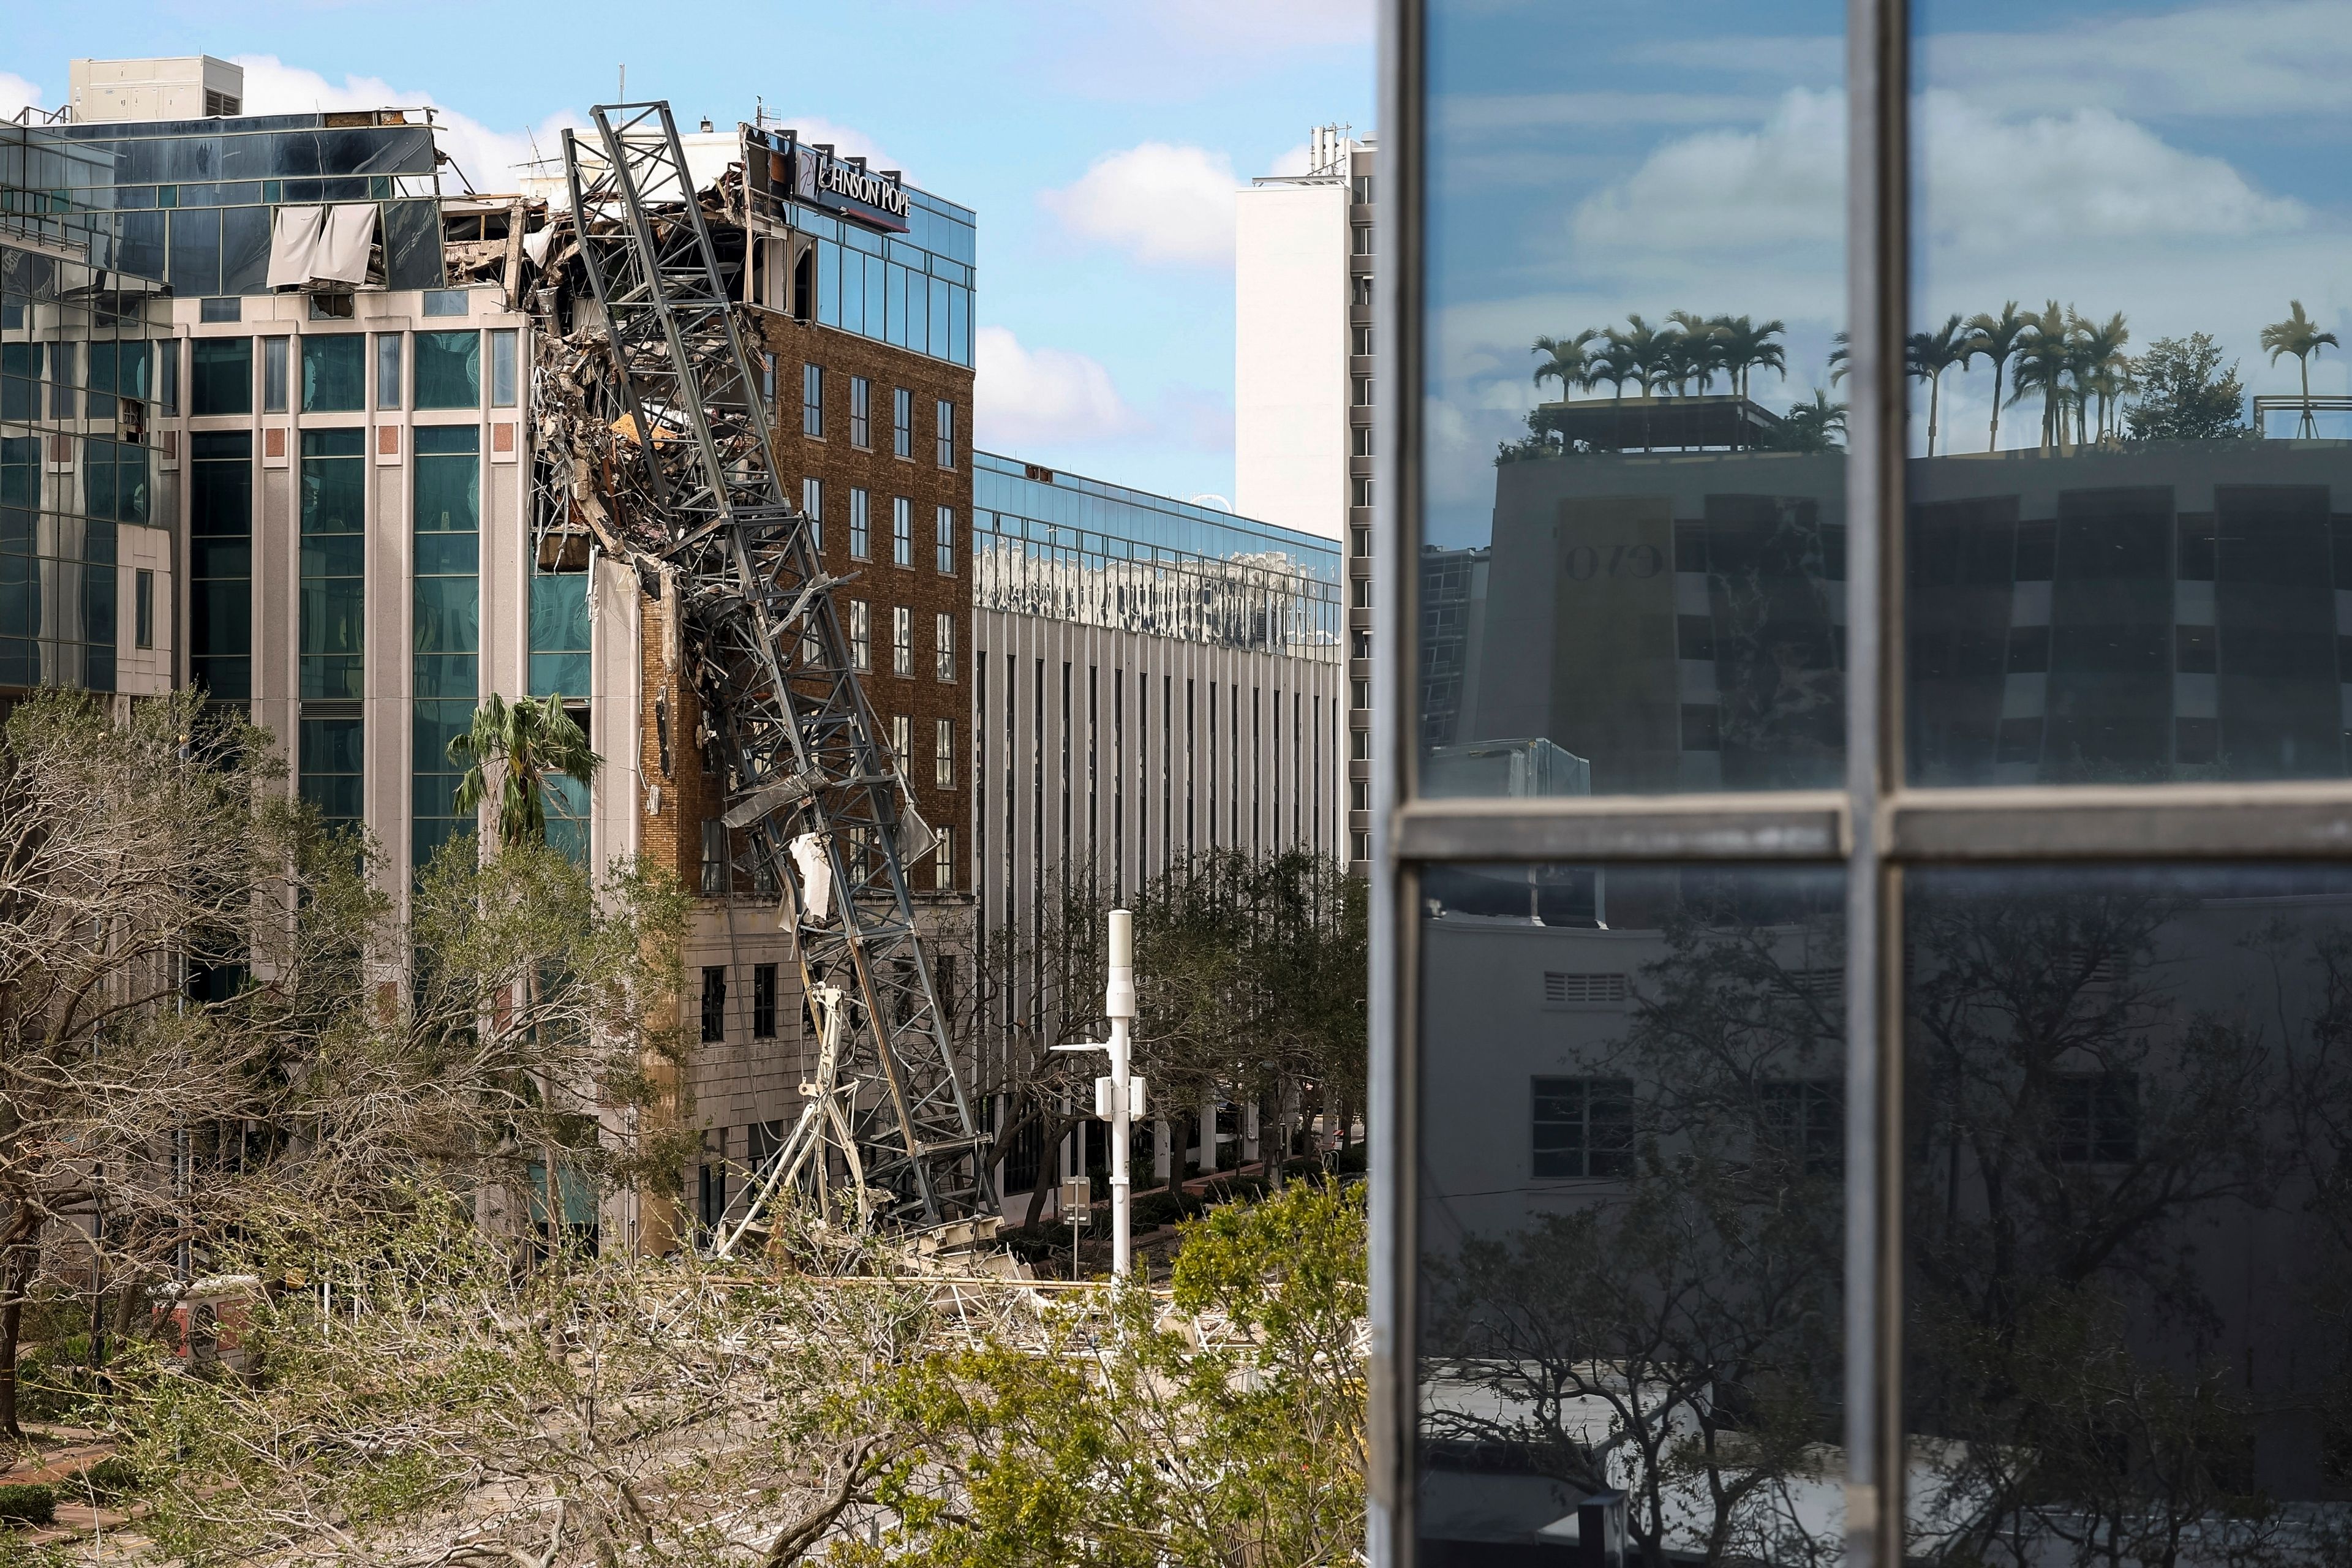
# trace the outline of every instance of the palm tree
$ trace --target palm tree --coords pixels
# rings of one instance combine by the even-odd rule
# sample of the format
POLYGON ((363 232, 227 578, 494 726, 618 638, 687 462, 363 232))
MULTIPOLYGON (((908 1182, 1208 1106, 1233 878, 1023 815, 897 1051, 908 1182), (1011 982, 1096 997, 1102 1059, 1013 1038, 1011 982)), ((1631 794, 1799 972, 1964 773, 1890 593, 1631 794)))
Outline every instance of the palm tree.
POLYGON ((1635 374, 1645 396, 1669 383, 1674 358, 1671 346, 1666 341, 1672 334, 1660 332, 1636 313, 1628 315, 1628 330, 1623 335, 1623 344, 1635 368, 1635 374))
POLYGON ((1538 387, 1545 379, 1559 380, 1563 402, 1575 390, 1591 384, 1587 379, 1590 363, 1587 347, 1601 335, 1596 329, 1584 329, 1570 338, 1559 339, 1538 335, 1531 351, 1549 357, 1534 371, 1533 380, 1538 387))
POLYGON ((2299 360, 2304 401, 2297 437, 2315 437, 2315 422, 2310 398, 2307 359, 2325 346, 2340 346, 2335 333, 2319 331, 2299 300, 2291 300, 2291 317, 2262 329, 2260 345, 2270 352, 2273 365, 2282 354, 2292 353, 2299 360))
POLYGON ((1637 380, 1643 369, 1635 357, 1631 341, 1624 332, 1612 326, 1603 332, 1599 353, 1588 352, 1586 370, 1587 384, 1596 386, 1605 381, 1612 385, 1614 400, 1622 402, 1623 385, 1627 381, 1637 380))
POLYGON ((1834 384, 1844 380, 1850 368, 1850 333, 1844 330, 1833 334, 1833 345, 1827 357, 1830 383, 1834 384))
MULTIPOLYGON (((2074 316, 2070 310, 2070 324, 2076 333, 2079 351, 2074 378, 2077 394, 2086 405, 2094 394, 2100 398, 2097 437, 2104 441, 2114 399, 2120 390, 2119 379, 2129 360, 2122 350, 2131 335, 2120 310, 2100 324, 2074 316)), ((2082 413, 2077 410, 2078 438, 2082 432, 2082 413)))
POLYGON ((1757 325, 1746 315, 1738 317, 1718 316, 1710 322, 1725 342, 1723 361, 1733 380, 1733 391, 1743 397, 1749 395, 1749 373, 1757 368, 1773 369, 1786 375, 1786 358, 1782 345, 1772 341, 1785 333, 1785 322, 1777 319, 1757 325))
POLYGON ((1778 442, 1785 450, 1822 451, 1832 449, 1832 437, 1845 433, 1848 405, 1831 402, 1825 390, 1816 389, 1811 403, 1792 405, 1788 413, 1778 442))
POLYGON ((447 742, 448 759, 467 768, 455 794, 454 805, 459 813, 475 812, 492 795, 492 774, 497 773, 497 832, 500 846, 546 841, 545 787, 550 775, 570 776, 584 786, 592 784, 603 762, 578 726, 563 710, 560 695, 519 698, 510 705, 494 692, 478 707, 468 732, 447 742))
POLYGON ((2017 352, 2018 365, 2012 379, 2012 405, 2038 391, 2044 399, 2040 447, 2044 453, 2063 443, 2064 426, 2062 409, 2071 401, 2066 383, 2072 365, 2070 325, 2066 314, 2053 299, 2042 311, 2026 318, 2032 333, 2017 352))
POLYGON ((1717 322, 1685 310, 1672 311, 1669 319, 1680 329, 1678 344, 1686 374, 1696 379, 1701 395, 1710 391, 1712 377, 1718 370, 1727 369, 1727 344, 1717 322))
POLYGON ((1935 456, 1939 410, 1940 375, 1956 364, 1964 364, 1973 351, 1971 339, 1956 312, 1938 329, 1910 334, 1906 342, 1908 374, 1929 382, 1931 389, 1927 455, 1935 456))
POLYGON ((1998 317, 1979 312, 1967 323, 1972 333, 1972 353, 1990 359, 1994 367, 1995 384, 1988 451, 1998 449, 1999 417, 2002 403, 2004 366, 2034 331, 2032 319, 2019 314, 2017 300, 2008 300, 1998 317))

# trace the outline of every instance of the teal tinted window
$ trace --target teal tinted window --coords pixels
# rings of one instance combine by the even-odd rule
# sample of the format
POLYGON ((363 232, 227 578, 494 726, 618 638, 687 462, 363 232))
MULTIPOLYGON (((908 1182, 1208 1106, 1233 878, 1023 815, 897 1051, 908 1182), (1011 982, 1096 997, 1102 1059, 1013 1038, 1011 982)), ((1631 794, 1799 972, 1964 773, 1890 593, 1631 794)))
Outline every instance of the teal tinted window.
POLYGON ((191 680, 218 699, 239 700, 251 697, 251 550, 253 478, 250 432, 199 432, 190 437, 189 670, 191 680))
POLYGON ((469 729, 478 690, 479 607, 478 546, 480 478, 478 426, 425 426, 415 430, 412 516, 414 551, 412 684, 412 863, 422 868, 448 838, 472 830, 473 817, 458 814, 453 801, 464 770, 447 756, 448 742, 469 729))
POLYGON ((415 406, 419 409, 477 408, 481 404, 481 337, 478 331, 422 332, 415 334, 415 406))
POLYGON ((191 412, 197 416, 245 415, 253 412, 252 340, 241 338, 197 338, 191 345, 191 412))
POLYGON ((313 717, 306 715, 299 721, 299 784, 302 799, 315 805, 331 826, 356 828, 362 818, 362 722, 357 716, 313 717))
POLYGON ((364 431, 350 429, 302 432, 300 477, 299 695, 306 699, 355 699, 362 695, 364 644, 364 516, 365 489, 364 431))
POLYGON ((302 339, 302 409, 306 412, 354 412, 363 408, 365 338, 355 333, 327 336, 310 336, 302 339))
POLYGON ((586 585, 586 574, 534 574, 531 584, 530 684, 531 695, 585 695, 591 690, 586 585))

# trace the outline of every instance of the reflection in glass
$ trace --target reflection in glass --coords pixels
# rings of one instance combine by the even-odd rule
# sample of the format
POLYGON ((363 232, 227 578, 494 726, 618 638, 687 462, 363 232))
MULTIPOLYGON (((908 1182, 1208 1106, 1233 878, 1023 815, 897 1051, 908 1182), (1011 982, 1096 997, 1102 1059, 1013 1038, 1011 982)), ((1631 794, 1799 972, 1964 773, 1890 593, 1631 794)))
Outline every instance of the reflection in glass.
POLYGON ((1420 1563, 1570 1562, 1586 1528, 1622 1529, 1628 1562, 1820 1563, 1841 1554, 1843 1525, 1839 1414, 1843 1206, 1843 879, 1830 868, 1510 867, 1424 868, 1420 1104, 1420 1563))
POLYGON ((1915 870, 1906 879, 1906 1385, 1910 1412, 1910 1555, 1958 1564, 2337 1563, 2352 1542, 2352 1427, 2344 1414, 2352 1387, 2352 871, 2335 868, 1915 870))
POLYGON ((1908 556, 1909 775, 1921 784, 2126 783, 2345 776, 2352 574, 2352 406, 2340 337, 2352 329, 2341 257, 2352 234, 2352 195, 2336 155, 2347 131, 2340 79, 2289 12, 2228 3, 2057 4, 1990 17, 1981 5, 1927 0, 1914 6, 1917 219, 1908 372, 1913 392, 1908 556))
POLYGON ((1579 8, 1570 26, 1543 10, 1435 0, 1428 8, 1429 109, 1420 710, 1423 790, 1433 795, 1623 794, 1834 786, 1843 746, 1843 7, 1826 2, 1579 8))

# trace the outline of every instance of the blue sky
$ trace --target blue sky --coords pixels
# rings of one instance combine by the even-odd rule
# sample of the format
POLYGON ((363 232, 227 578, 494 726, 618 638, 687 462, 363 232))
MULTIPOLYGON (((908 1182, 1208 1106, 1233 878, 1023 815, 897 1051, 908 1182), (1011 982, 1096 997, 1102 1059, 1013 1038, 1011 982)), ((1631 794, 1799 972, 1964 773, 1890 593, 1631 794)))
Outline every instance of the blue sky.
POLYGON ((688 126, 705 114, 721 127, 751 117, 759 100, 780 120, 905 170, 912 183, 978 209, 982 444, 1129 485, 1181 496, 1232 491, 1231 188, 1304 146, 1310 124, 1334 120, 1370 132, 1375 94, 1370 0, 1160 0, 1132 6, 1044 1, 866 0, 845 5, 458 5, 441 0, 330 0, 293 6, 206 0, 146 6, 16 5, 0 62, 0 113, 29 96, 53 106, 64 98, 68 58, 205 53, 247 59, 249 105, 260 110, 335 107, 347 100, 433 103, 466 118, 445 142, 480 187, 506 188, 501 161, 521 154, 528 129, 551 152, 551 130, 614 96, 625 61, 631 98, 668 97, 688 126))

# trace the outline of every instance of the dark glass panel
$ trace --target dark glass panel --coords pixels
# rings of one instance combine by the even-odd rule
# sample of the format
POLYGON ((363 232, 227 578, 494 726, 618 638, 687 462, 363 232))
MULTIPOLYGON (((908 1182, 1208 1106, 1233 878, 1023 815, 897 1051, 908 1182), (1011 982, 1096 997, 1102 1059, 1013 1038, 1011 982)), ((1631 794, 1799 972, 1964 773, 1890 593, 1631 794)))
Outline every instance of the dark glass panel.
MULTIPOLYGON (((1358 405, 1403 395, 1423 401, 1419 712, 1423 787, 1430 794, 1650 794, 1834 786, 1843 771, 1843 402, 1833 348, 1844 324, 1843 6, 1807 0, 1759 11, 1727 4, 1579 8, 1571 25, 1538 11, 1444 0, 1429 6, 1424 385, 1392 388, 1376 374, 1355 390, 1358 405)), ((1351 258, 1353 285, 1370 300, 1370 258, 1351 258)), ((1281 199, 1265 184, 1244 201, 1281 199)))
POLYGON ((1843 875, 1835 870, 1748 867, 1428 867, 1420 873, 1419 1294, 1419 1563, 1575 1563, 1578 1534, 1615 1510, 1628 1563, 1801 1563, 1834 1560, 1843 1535, 1840 1414, 1844 1121, 1843 875))
POLYGON ((168 279, 174 293, 184 296, 208 296, 221 294, 221 229, 219 215, 215 208, 176 211, 170 216, 168 279))
POLYGON ((197 337, 191 344, 191 379, 192 414, 198 416, 251 414, 253 396, 252 339, 246 337, 226 338, 197 337))
POLYGON ((222 291, 232 295, 267 292, 267 272, 270 241, 271 208, 260 205, 225 206, 220 213, 222 257, 222 291))
POLYGON ((2340 867, 1913 868, 1906 878, 1906 1302, 1911 1558, 1994 1568, 2088 1563, 2284 1564, 2329 1560, 2352 1527, 2345 1408, 2352 1371, 2344 1312, 2352 1297, 2352 871, 2340 867))

